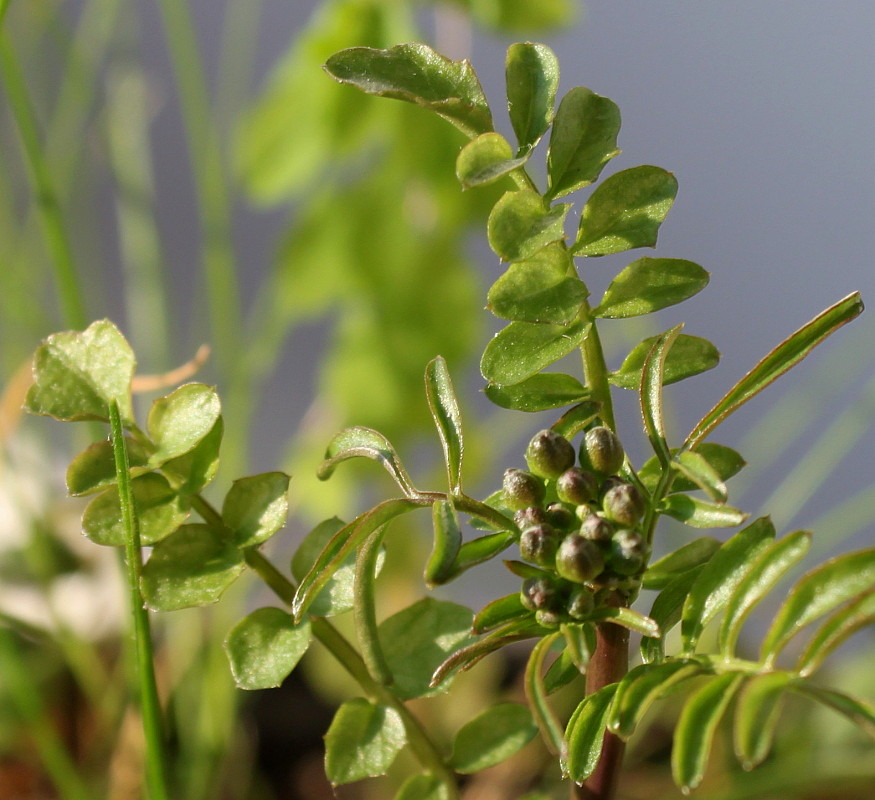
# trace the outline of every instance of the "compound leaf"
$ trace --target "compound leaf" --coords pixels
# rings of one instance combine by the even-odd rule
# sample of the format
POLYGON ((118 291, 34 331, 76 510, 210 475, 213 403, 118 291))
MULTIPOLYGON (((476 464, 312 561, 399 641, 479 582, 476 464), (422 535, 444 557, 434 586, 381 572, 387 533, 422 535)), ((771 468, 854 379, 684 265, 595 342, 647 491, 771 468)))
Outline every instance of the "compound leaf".
POLYGON ((516 703, 502 703, 490 708, 462 727, 454 739, 453 750, 449 765, 453 770, 462 774, 469 774, 483 770, 502 762, 514 754, 525 745, 536 735, 538 730, 527 707, 516 703))
MULTIPOLYGON (((667 385, 714 368, 719 362, 720 354, 714 345, 706 339, 685 334, 679 334, 666 358, 664 372, 663 383, 667 385)), ((613 384, 622 388, 637 390, 641 383, 641 374, 646 357, 659 337, 649 337, 636 346, 625 359, 619 370, 610 374, 607 379, 613 384)))
POLYGON ((190 452, 211 432, 221 413, 221 406, 216 390, 202 383, 190 383, 178 388, 168 395, 158 399, 153 404, 148 415, 147 428, 150 437, 157 447, 149 462, 155 467, 190 452))
POLYGON ((516 43, 508 47, 505 71, 508 105, 511 123, 521 149, 532 149, 547 130, 553 117, 554 108, 559 79, 559 62, 551 49, 542 44, 516 43))
POLYGON ((498 133, 491 132, 480 135, 464 146, 457 157, 455 169, 457 178, 464 189, 490 184, 525 164, 528 159, 528 154, 519 158, 514 158, 509 142, 498 133))
POLYGON ((288 500, 287 495, 290 477, 282 472, 268 472, 235 480, 223 503, 222 514, 223 521, 231 531, 238 547, 251 547, 262 543, 271 537, 285 525, 288 509, 288 500))
POLYGON ((501 407, 516 410, 531 412, 546 410, 580 402, 589 396, 589 391, 575 377, 560 373, 539 373, 517 384, 510 386, 502 386, 495 384, 487 384, 485 394, 492 402, 501 407))
POLYGON ((551 208, 537 192, 527 189, 507 191, 493 207, 487 222, 487 231, 489 243, 493 250, 503 261, 514 262, 530 258, 541 249, 564 238, 564 221, 570 206, 563 203, 551 208))

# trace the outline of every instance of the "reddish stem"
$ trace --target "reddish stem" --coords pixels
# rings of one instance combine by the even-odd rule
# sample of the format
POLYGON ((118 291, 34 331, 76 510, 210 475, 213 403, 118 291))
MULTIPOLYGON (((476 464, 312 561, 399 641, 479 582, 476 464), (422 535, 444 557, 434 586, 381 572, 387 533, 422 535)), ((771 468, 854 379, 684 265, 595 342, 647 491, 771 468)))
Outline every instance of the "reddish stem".
MULTIPOLYGON (((610 684, 621 680, 628 670, 628 654, 629 631, 621 626, 605 622, 597 625, 597 645, 588 668, 586 689, 587 695, 591 694, 610 684)), ((612 733, 606 732, 598 766, 592 776, 581 787, 573 783, 572 796, 573 800, 612 800, 616 791, 625 746, 624 742, 612 733)))

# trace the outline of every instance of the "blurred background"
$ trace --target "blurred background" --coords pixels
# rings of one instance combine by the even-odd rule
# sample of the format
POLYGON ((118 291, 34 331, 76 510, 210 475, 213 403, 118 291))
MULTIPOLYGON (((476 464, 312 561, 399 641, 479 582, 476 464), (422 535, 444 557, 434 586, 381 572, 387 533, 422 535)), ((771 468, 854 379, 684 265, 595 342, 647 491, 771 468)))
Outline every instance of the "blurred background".
MULTIPOLYGON (((197 378, 218 385, 227 422, 220 485, 246 472, 283 469, 293 474, 291 524, 268 549, 278 563, 287 562, 297 542, 321 518, 355 513, 393 490, 384 476, 353 464, 322 485, 313 472, 332 433, 350 423, 380 428, 397 444, 421 485, 442 485, 439 451, 421 388, 424 365, 439 352, 448 359, 466 415, 468 485, 484 495, 495 489, 505 466, 521 466, 523 442, 551 419, 492 409, 482 396, 476 360, 499 323, 480 308, 501 267, 485 245, 484 218, 505 186, 461 193, 452 168, 463 138, 448 125, 404 104, 366 98, 327 79, 319 65, 341 47, 424 40, 451 57, 473 60, 502 130, 504 52, 513 40, 540 40, 556 50, 562 69, 561 92, 581 84, 616 101, 623 115, 619 155, 604 173, 652 163, 676 173, 681 191, 660 235, 657 255, 695 260, 713 274, 709 289, 681 308, 606 331, 616 365, 638 340, 684 320, 686 332, 712 340, 724 355, 718 369, 667 390, 677 440, 757 359, 821 310, 855 289, 875 298, 870 241, 875 200, 875 61, 871 47, 875 5, 860 0, 834 5, 795 1, 713 3, 579 0, 419 0, 157 0, 32 0, 0 4, 0 372, 3 388, 0 430, 0 798, 78 797, 44 766, 54 747, 69 755, 89 797, 138 797, 136 729, 127 710, 120 634, 127 622, 115 557, 79 536, 80 503, 64 498, 63 465, 89 441, 87 433, 18 414, 32 353, 43 336, 110 316, 132 341, 142 374, 166 373, 208 342, 213 352, 197 378)), ((244 581, 215 610, 177 612, 156 621, 164 644, 160 671, 173 718, 180 798, 328 798, 318 750, 333 704, 352 690, 315 652, 279 692, 247 695, 233 689, 220 641, 245 610, 270 600, 244 581)), ((812 527, 817 555, 873 541, 874 323, 866 313, 723 427, 718 440, 740 450, 751 465, 731 485, 733 503, 754 514, 771 513, 780 531, 812 527)), ((800 706, 773 763, 741 781, 727 760, 709 776, 708 799, 867 797, 875 790, 875 760, 844 722, 816 717, 800 706)), ((386 614, 423 594, 419 572, 430 538, 424 518, 421 528, 395 534, 383 589, 386 614)), ((667 738, 657 715, 632 752, 625 797, 676 797, 665 772, 667 738)), ((475 707, 519 691, 511 659, 467 676, 458 689, 475 707)), ((871 632, 864 632, 832 668, 864 696, 873 697, 871 632)), ((475 606, 515 588, 515 578, 496 570, 467 576, 442 595, 475 606)), ((546 757, 533 744, 505 785, 502 798, 552 788, 540 772, 546 757)), ((583 275, 596 297, 632 255, 584 262, 583 275)), ((639 460, 646 456, 633 394, 625 393, 623 439, 639 460)), ((459 708, 438 699, 422 710, 442 732, 459 726, 459 708)), ((386 785, 344 787, 340 797, 391 797, 386 785)), ((665 530, 665 547, 682 541, 683 531, 665 530)))

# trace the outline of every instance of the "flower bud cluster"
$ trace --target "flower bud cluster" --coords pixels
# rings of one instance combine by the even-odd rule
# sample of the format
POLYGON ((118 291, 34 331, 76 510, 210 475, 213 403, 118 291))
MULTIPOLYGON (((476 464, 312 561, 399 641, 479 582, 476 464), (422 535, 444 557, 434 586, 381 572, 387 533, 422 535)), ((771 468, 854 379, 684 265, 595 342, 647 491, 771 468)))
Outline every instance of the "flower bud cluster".
POLYGON ((629 596, 637 593, 650 551, 640 527, 648 505, 637 487, 618 476, 626 455, 617 437, 608 427, 598 426, 588 430, 580 447, 579 463, 572 443, 551 429, 536 433, 525 451, 528 470, 507 469, 503 482, 503 503, 515 512, 515 521, 520 529, 519 548, 522 559, 541 568, 540 576, 524 580, 520 599, 542 625, 553 628, 561 622, 587 619, 613 591, 629 596))

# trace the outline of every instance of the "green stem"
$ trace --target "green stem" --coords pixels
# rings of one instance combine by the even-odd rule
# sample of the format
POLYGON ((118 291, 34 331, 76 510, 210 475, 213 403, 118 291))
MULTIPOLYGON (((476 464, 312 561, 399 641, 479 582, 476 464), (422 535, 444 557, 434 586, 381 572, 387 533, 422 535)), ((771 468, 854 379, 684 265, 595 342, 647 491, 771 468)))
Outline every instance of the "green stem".
POLYGON ((5 85, 17 131, 24 152, 33 192, 40 210, 47 244, 52 259, 56 288, 60 302, 65 324, 76 329, 83 329, 86 324, 85 304, 79 287, 71 243, 65 229, 58 199, 50 172, 43 155, 37 118, 27 90, 27 86, 5 32, 0 31, 0 74, 5 85))
MULTIPOLYGON (((370 701, 392 708, 402 719, 410 746, 422 767, 433 775, 445 785, 449 794, 449 800, 457 800, 458 794, 455 777, 418 720, 390 690, 373 679, 362 657, 332 624, 322 617, 311 617, 311 628, 314 635, 329 651, 358 684, 370 701)), ((258 551, 253 549, 246 552, 246 561, 285 604, 289 605, 297 588, 287 579, 258 551)))
POLYGON ((604 424, 616 432, 616 425, 614 417, 610 385, 608 381, 608 370, 596 323, 591 317, 589 304, 585 302, 582 313, 590 324, 581 345, 583 368, 586 383, 592 394, 592 399, 601 404, 599 414, 604 424))
POLYGON ((358 549, 356 556, 354 587, 354 614, 356 626, 356 632, 361 648, 364 661, 370 674, 375 681, 385 686, 390 686, 393 682, 393 675, 383 653, 378 634, 375 603, 375 572, 385 530, 384 526, 372 533, 358 549))
POLYGON ((168 800, 161 712, 154 670, 154 658, 149 617, 140 592, 140 579, 142 571, 142 558, 138 522, 135 512, 130 476, 128 456, 124 441, 123 429, 117 403, 113 401, 110 406, 111 432, 118 486, 122 522, 126 532, 125 551, 129 594, 133 619, 137 674, 146 750, 146 781, 150 800, 168 800))

